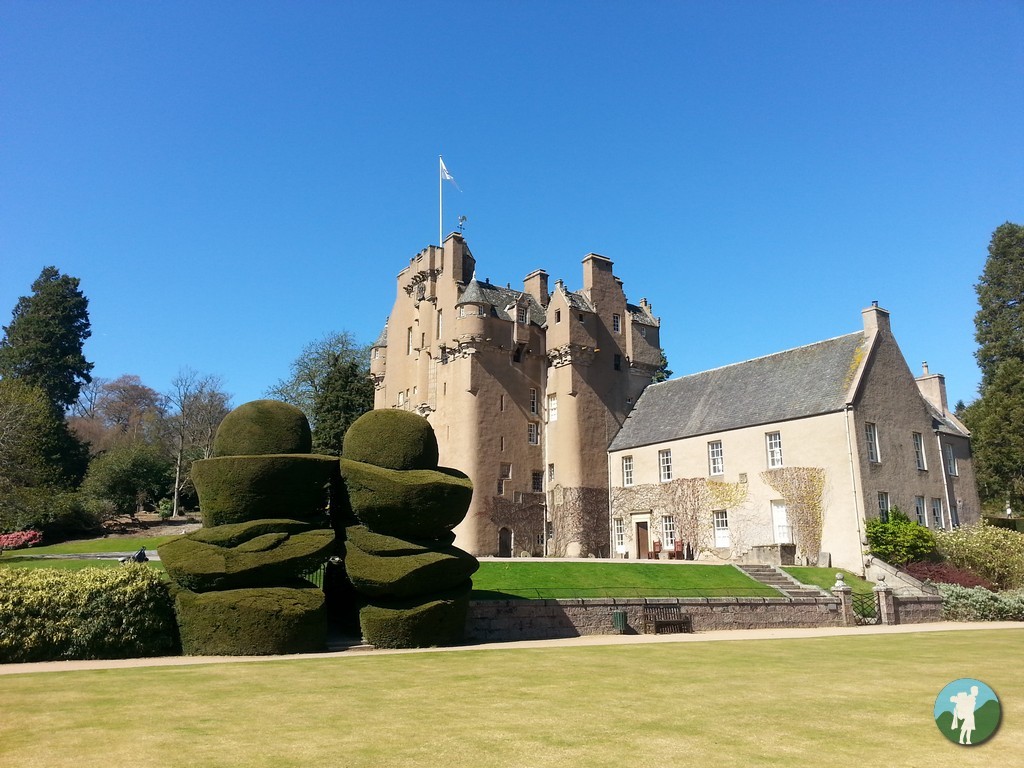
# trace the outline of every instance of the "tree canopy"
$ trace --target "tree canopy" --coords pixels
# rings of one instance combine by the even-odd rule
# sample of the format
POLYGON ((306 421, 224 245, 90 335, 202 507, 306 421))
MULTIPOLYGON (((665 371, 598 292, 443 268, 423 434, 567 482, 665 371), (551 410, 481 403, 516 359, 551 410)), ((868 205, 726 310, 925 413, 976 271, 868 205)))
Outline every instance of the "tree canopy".
POLYGON ((367 366, 356 360, 344 361, 338 357, 323 380, 321 390, 315 398, 311 416, 314 424, 313 439, 315 451, 341 455, 345 434, 351 424, 360 416, 373 408, 374 391, 367 366))
POLYGON ((1000 363, 1011 358, 1024 360, 1024 226, 1007 222, 995 229, 988 249, 989 255, 976 289, 979 305, 975 318, 976 338, 979 345, 975 356, 982 371, 982 387, 991 382, 1000 363))
POLYGON ((93 364, 85 360, 82 346, 91 334, 87 299, 79 288, 79 278, 61 274, 56 267, 48 266, 43 269, 39 277, 32 285, 32 295, 21 297, 14 309, 10 325, 4 327, 5 336, 0 342, 0 377, 19 379, 42 390, 52 405, 62 412, 76 402, 82 385, 90 381, 93 364))

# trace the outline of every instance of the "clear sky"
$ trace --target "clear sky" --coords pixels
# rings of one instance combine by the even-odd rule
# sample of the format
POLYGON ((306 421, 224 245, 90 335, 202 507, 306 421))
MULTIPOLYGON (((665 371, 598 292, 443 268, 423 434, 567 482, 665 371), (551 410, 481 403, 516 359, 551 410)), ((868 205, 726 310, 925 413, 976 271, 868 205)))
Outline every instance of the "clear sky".
POLYGON ((445 233, 463 216, 481 277, 516 286, 537 267, 578 290, 588 251, 610 257, 631 301, 647 297, 662 320, 662 342, 677 377, 861 329, 860 310, 874 300, 892 312, 893 329, 915 374, 923 360, 946 377, 951 402, 974 399, 979 376, 973 357, 974 290, 992 231, 1006 220, 1024 224, 1024 3, 1020 2, 343 2, 59 2, 4 0, 0 5, 0 325, 46 264, 78 277, 90 303, 93 334, 85 349, 98 377, 132 373, 162 391, 182 366, 221 376, 237 404, 257 397, 282 376, 306 342, 345 329, 367 344, 376 338, 395 299, 395 276, 421 248, 438 240, 438 154, 463 189, 445 189, 445 233))

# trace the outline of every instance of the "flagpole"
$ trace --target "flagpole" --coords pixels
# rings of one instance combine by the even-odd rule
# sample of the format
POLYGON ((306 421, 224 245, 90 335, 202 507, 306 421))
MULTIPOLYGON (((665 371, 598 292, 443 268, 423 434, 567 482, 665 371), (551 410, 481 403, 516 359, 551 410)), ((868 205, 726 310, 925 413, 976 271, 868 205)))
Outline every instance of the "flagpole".
POLYGON ((442 155, 439 155, 439 172, 438 176, 439 182, 439 222, 438 229, 439 233, 438 242, 439 246, 443 248, 443 242, 442 238, 443 232, 443 226, 442 222, 443 218, 443 201, 442 203, 443 175, 442 171, 443 163, 442 155))

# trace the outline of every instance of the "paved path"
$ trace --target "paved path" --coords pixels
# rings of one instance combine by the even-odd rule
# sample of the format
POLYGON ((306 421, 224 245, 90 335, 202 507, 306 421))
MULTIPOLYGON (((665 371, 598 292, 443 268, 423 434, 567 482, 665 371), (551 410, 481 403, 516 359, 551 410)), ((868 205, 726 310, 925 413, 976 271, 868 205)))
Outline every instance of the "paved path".
POLYGON ((747 630, 723 630, 686 634, 652 635, 596 635, 560 639, 478 644, 439 648, 387 650, 356 646, 345 650, 326 653, 278 656, 218 657, 183 656, 116 660, 63 661, 0 665, 0 675, 49 672, 60 672, 166 666, 180 666, 227 663, 246 663, 277 660, 340 659, 377 655, 416 653, 442 653, 456 651, 476 651, 645 644, 777 639, 794 639, 851 635, 901 634, 946 631, 999 630, 1022 633, 1019 637, 1007 637, 1010 647, 1019 647, 1024 640, 1024 622, 937 622, 921 624, 828 628, 802 628, 747 630))

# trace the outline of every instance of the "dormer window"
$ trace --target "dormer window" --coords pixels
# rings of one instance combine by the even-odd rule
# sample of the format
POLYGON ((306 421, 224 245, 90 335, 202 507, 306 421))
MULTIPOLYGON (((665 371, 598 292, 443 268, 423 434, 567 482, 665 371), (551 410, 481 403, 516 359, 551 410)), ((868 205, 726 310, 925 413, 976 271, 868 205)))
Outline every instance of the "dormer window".
POLYGON ((517 309, 517 322, 524 325, 527 321, 527 309, 523 306, 519 306, 517 309))

